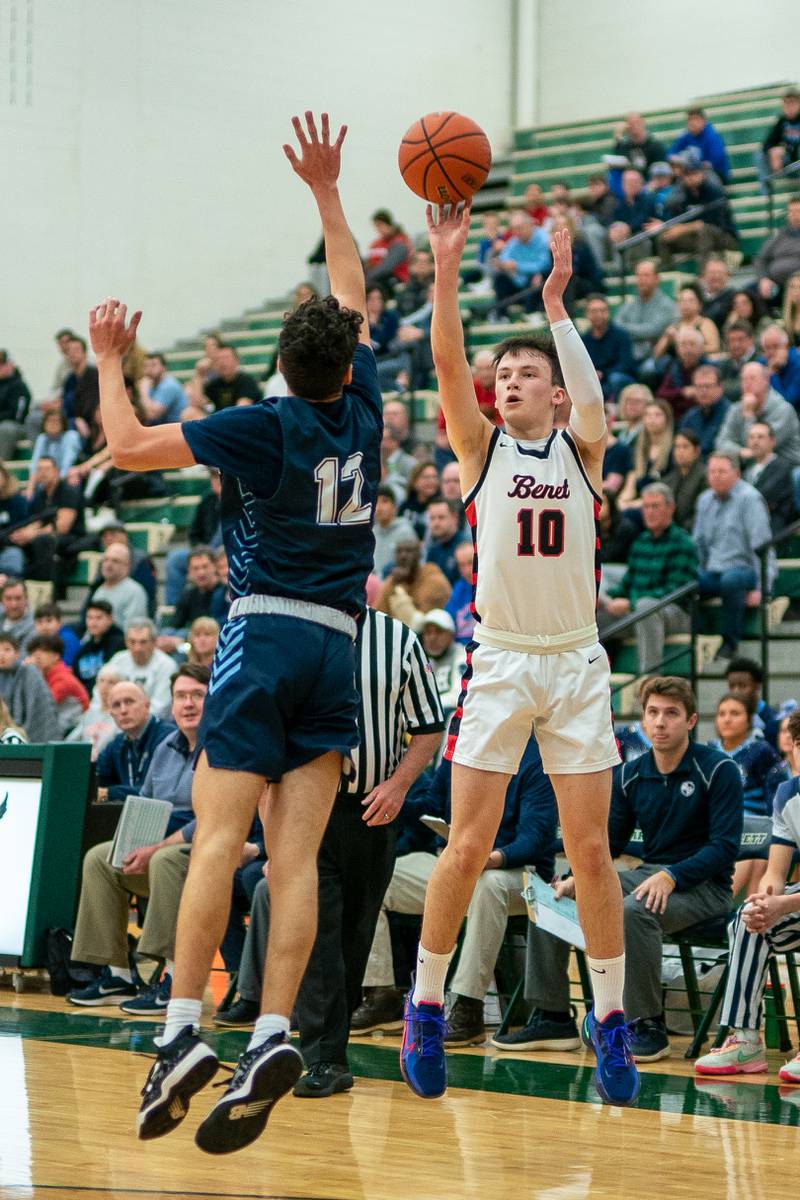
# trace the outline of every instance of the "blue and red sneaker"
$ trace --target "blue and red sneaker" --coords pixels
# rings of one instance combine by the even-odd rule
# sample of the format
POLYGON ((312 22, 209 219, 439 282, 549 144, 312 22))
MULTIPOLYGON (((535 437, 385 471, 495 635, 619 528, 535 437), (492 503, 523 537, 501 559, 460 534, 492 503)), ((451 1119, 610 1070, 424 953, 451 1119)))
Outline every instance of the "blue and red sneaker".
POLYGON ((446 1027, 443 1005, 422 1002, 418 1005, 413 1005, 411 992, 405 997, 404 1020, 404 1032, 400 1055, 400 1066, 403 1077, 414 1093, 423 1098, 433 1099, 443 1096, 447 1086, 446 1061, 444 1042, 446 1027))
POLYGON ((597 1060, 595 1083, 602 1100, 608 1105, 621 1106, 632 1104, 638 1096, 640 1084, 639 1076, 631 1051, 629 1030, 623 1013, 617 1010, 609 1013, 603 1022, 595 1020, 594 1010, 588 1010, 580 1033, 584 1044, 593 1049, 597 1060))

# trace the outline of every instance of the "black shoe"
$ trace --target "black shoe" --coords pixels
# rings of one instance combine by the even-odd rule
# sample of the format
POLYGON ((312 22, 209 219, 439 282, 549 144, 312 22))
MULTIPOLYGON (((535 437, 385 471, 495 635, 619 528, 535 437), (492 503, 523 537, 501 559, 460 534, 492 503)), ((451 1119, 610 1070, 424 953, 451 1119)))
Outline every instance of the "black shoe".
POLYGON ((636 1061, 656 1061, 670 1055, 671 1049, 665 1023, 662 1017, 635 1019, 629 1023, 630 1043, 631 1053, 636 1061))
POLYGON ((484 1008, 483 1001, 468 997, 456 995, 451 1009, 447 1017, 447 1031, 444 1038, 444 1047, 455 1047, 484 1043, 486 1039, 486 1031, 484 1021, 484 1008))
POLYGON ((225 1011, 218 1011, 213 1018, 213 1023, 220 1026, 233 1027, 250 1027, 254 1025, 259 1013, 259 1002, 240 998, 225 1011))
POLYGON ((297 1081, 293 1089, 293 1096, 304 1098, 321 1098, 348 1091, 353 1087, 354 1081, 347 1065, 321 1061, 311 1065, 305 1075, 297 1081))
POLYGON ((350 1028, 351 1035, 357 1036, 379 1031, 384 1032, 401 1032, 403 1027, 403 995, 401 990, 393 987, 364 988, 364 1000, 351 1017, 350 1028))
POLYGON ((723 640, 714 657, 713 662, 727 662, 733 659, 736 655, 738 647, 736 643, 723 640))
POLYGON ((492 1036, 491 1044, 500 1050, 572 1050, 580 1048, 581 1041, 574 1015, 574 1008, 569 1019, 555 1020, 536 1009, 528 1025, 512 1033, 492 1036))
POLYGON ((259 1045, 241 1055, 225 1093, 198 1128, 194 1141, 200 1149, 212 1154, 230 1153, 252 1143, 264 1130, 275 1103, 293 1088, 303 1071, 303 1059, 284 1033, 276 1033, 259 1045))
POLYGON ((172 1131, 187 1116, 190 1098, 205 1086, 216 1074, 219 1064, 216 1054, 199 1036, 191 1025, 187 1025, 165 1046, 160 1047, 142 1092, 143 1100, 137 1119, 137 1136, 144 1140, 162 1136, 172 1131))

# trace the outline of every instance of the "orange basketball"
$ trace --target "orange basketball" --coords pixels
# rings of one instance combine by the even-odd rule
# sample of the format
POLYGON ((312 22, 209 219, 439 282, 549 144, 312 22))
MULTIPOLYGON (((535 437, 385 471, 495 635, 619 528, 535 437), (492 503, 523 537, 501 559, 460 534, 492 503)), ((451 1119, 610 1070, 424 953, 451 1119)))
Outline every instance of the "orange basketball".
POLYGON ((456 112, 434 112, 423 117, 413 124, 403 137, 398 151, 398 162, 404 181, 415 194, 436 205, 450 205, 469 199, 485 183, 491 164, 491 148, 485 133, 474 121, 456 112))

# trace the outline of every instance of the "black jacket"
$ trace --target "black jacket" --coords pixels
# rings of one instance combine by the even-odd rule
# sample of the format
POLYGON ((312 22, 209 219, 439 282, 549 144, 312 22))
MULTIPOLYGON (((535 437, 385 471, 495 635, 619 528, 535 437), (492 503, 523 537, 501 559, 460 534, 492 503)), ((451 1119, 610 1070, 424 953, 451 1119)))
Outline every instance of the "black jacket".
POLYGON ((0 420, 23 422, 27 415, 31 397, 29 389, 17 368, 13 374, 5 379, 0 379, 0 420))
POLYGON ((762 471, 756 479, 750 479, 750 470, 745 472, 745 479, 753 484, 763 497, 769 510, 772 531, 775 535, 796 519, 792 465, 785 459, 776 456, 762 471))

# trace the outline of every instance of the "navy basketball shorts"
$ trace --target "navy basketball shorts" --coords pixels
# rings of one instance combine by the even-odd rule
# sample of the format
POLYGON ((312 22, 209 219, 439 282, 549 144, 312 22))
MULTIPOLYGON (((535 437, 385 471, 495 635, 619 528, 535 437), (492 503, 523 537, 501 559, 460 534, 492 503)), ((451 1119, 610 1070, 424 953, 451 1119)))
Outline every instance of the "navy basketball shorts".
POLYGON ((276 782, 285 774, 328 752, 337 751, 346 757, 359 743, 358 721, 359 699, 355 685, 355 646, 348 634, 297 617, 273 614, 242 615, 226 623, 218 641, 199 737, 210 767, 250 772, 276 782))

